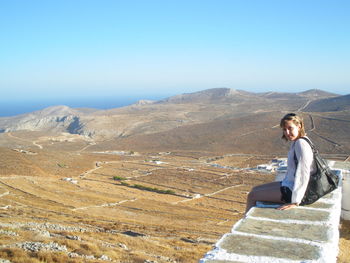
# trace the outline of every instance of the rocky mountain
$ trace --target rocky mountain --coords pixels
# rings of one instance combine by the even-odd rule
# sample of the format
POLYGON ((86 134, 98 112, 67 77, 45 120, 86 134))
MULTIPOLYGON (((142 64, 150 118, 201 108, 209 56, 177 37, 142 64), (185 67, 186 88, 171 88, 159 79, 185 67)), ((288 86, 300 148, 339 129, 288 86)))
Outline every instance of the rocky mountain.
MULTIPOLYGON (((85 109, 73 109, 66 106, 54 106, 39 111, 7 118, 0 118, 0 132, 6 132, 22 130, 60 132, 66 132, 88 136, 97 141, 112 140, 131 140, 154 134, 171 134, 176 138, 177 134, 185 133, 192 130, 194 134, 200 134, 205 137, 202 132, 206 130, 219 134, 220 132, 212 130, 216 127, 224 132, 228 133, 240 126, 241 129, 237 129, 237 134, 248 131, 244 130, 251 125, 264 125, 264 121, 256 122, 259 118, 263 120, 270 116, 280 116, 286 112, 305 111, 312 111, 323 112, 337 109, 329 105, 338 105, 338 110, 347 110, 349 105, 348 100, 350 96, 339 96, 319 90, 311 90, 299 93, 278 93, 274 92, 264 93, 252 93, 244 91, 225 88, 217 88, 170 97, 159 101, 141 101, 129 106, 107 110, 85 109), (233 124, 227 126, 225 122, 233 124)), ((221 138, 226 137, 221 134, 221 138)))
POLYGON ((47 130, 58 130, 56 131, 65 130, 69 130, 70 125, 75 122, 76 117, 80 114, 77 111, 66 106, 54 106, 41 110, 26 114, 10 117, 0 118, 0 129, 2 132, 6 132, 22 130, 30 130, 34 131, 47 130))

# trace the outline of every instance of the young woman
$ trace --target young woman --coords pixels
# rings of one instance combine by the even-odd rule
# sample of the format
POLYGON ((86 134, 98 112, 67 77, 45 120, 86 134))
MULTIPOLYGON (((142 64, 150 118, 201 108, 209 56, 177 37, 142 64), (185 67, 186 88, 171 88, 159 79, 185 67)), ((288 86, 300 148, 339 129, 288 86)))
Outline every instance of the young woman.
POLYGON ((282 138, 291 142, 290 149, 288 153, 288 166, 286 175, 282 182, 274 182, 261 185, 254 187, 248 195, 246 209, 246 214, 251 207, 255 206, 256 201, 265 201, 283 204, 277 209, 282 210, 289 209, 299 205, 304 195, 309 179, 310 175, 317 171, 314 163, 312 150, 309 144, 304 140, 299 138, 306 136, 303 119, 299 116, 293 113, 289 113, 282 118, 280 122, 280 126, 283 130, 283 134, 282 138))

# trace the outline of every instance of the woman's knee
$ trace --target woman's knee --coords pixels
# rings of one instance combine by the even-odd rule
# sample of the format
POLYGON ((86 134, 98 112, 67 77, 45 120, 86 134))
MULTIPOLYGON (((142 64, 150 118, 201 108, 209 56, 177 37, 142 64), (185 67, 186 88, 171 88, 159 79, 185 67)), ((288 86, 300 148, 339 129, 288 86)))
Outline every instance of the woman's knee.
POLYGON ((259 190, 262 186, 263 185, 259 185, 252 187, 250 191, 251 192, 253 192, 259 190))
POLYGON ((256 198, 256 192, 258 191, 254 190, 254 187, 248 194, 247 198, 250 200, 252 200, 256 198))

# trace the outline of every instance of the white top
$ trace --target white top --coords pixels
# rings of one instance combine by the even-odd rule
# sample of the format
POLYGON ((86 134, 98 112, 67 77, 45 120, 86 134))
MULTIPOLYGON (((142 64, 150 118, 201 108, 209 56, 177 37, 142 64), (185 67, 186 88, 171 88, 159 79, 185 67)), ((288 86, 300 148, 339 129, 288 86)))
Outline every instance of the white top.
POLYGON ((312 149, 308 142, 303 139, 298 139, 292 142, 288 154, 288 163, 287 172, 285 177, 282 182, 282 186, 288 187, 292 192, 291 203, 295 203, 299 204, 304 196, 308 183, 310 175, 316 172, 316 167, 314 161, 312 149), (295 155, 297 162, 297 167, 294 157, 295 155))

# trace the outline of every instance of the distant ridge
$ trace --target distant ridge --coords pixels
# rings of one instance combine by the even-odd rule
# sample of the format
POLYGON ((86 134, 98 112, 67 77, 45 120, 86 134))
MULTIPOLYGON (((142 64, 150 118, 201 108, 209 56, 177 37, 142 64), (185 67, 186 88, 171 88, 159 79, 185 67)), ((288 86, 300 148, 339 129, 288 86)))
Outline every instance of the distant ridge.
MULTIPOLYGON (((190 132, 191 131, 203 137, 202 129, 214 132, 215 134, 224 133, 218 137, 207 137, 217 140, 224 138, 226 133, 231 133, 236 126, 243 128, 247 127, 256 120, 257 113, 265 119, 273 113, 278 117, 286 112, 305 111, 316 111, 320 112, 339 111, 339 116, 343 116, 341 111, 349 108, 349 96, 339 96, 319 90, 310 90, 299 93, 281 93, 277 92, 255 93, 226 88, 216 88, 173 96, 156 102, 143 100, 128 106, 106 110, 86 109, 75 109, 62 105, 49 107, 42 110, 16 116, 0 118, 0 132, 7 132, 24 130, 50 132, 65 132, 87 136, 99 141, 129 138, 136 136, 140 138, 145 135, 162 133, 166 137, 166 133, 173 134, 174 138, 181 138, 175 134, 190 132), (235 119, 229 122, 232 126, 225 126, 226 121, 235 119), (188 129, 185 127, 193 127, 188 129)), ((239 129, 236 131, 249 134, 249 131, 239 129)), ((176 144, 176 140, 171 139, 169 142, 176 144)), ((265 120, 258 124, 264 126, 265 120)), ((256 123, 252 124, 255 130, 256 123)), ((275 121, 275 117, 271 121, 275 121)))
POLYGON ((260 97, 272 99, 299 99, 301 96, 296 93, 278 92, 268 92, 264 93, 259 93, 260 97))
POLYGON ((279 92, 272 92, 260 93, 260 96, 266 98, 276 99, 280 98, 289 99, 294 99, 302 97, 309 98, 314 100, 315 99, 326 98, 339 96, 339 95, 321 90, 317 89, 312 89, 297 93, 279 92))
POLYGON ((209 89, 192 93, 186 93, 170 97, 163 100, 158 101, 158 103, 186 103, 203 102, 201 103, 208 102, 227 102, 240 100, 243 98, 249 97, 250 99, 258 97, 254 93, 250 93, 245 91, 232 89, 228 88, 212 88, 214 89, 209 89))
POLYGON ((341 111, 350 110, 350 94, 347 95, 334 97, 330 98, 326 98, 314 101, 309 104, 304 110, 304 111, 311 112, 328 112, 341 111))
POLYGON ((75 115, 79 114, 78 111, 67 106, 63 105, 59 105, 57 106, 53 106, 37 111, 33 112, 32 115, 40 116, 44 117, 51 116, 62 116, 75 115))
POLYGON ((324 98, 340 96, 338 94, 332 93, 317 89, 311 89, 306 91, 298 93, 299 95, 307 97, 310 97, 314 99, 319 98, 324 98))

